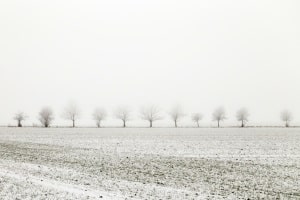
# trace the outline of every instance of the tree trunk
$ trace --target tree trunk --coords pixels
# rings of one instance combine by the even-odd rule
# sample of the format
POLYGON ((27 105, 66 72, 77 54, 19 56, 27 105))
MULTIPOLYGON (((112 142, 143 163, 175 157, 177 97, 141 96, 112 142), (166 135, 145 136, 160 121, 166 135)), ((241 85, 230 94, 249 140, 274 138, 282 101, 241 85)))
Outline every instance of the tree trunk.
POLYGON ((175 122, 175 128, 177 128, 177 120, 173 121, 175 122))
POLYGON ((152 128, 152 121, 150 121, 150 128, 152 128))
POLYGON ((289 127, 288 121, 287 120, 285 126, 288 127, 289 127))
POLYGON ((72 126, 74 129, 75 125, 75 120, 72 120, 73 124, 72 126))
POLYGON ((100 122, 97 122, 97 127, 100 128, 101 126, 100 122))
POLYGON ((244 127, 244 120, 242 120, 241 128, 242 127, 244 127))
POLYGON ((197 121, 197 125, 198 129, 200 126, 199 125, 199 121, 197 121))
POLYGON ((22 127, 21 121, 19 119, 18 122, 18 127, 22 127))
POLYGON ((126 122, 127 121, 123 120, 123 125, 124 129, 126 126, 126 122))
POLYGON ((218 119, 218 129, 220 126, 220 121, 218 119))

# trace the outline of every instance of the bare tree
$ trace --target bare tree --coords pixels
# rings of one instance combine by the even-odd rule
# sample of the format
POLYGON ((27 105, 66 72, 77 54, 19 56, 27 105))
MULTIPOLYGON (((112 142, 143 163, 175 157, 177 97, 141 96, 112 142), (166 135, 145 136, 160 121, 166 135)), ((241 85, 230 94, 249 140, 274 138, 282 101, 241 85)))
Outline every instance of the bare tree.
POLYGON ((203 115, 200 113, 196 113, 192 114, 192 119, 196 124, 197 122, 197 127, 200 127, 199 122, 201 119, 202 121, 203 115))
POLYGON ((93 118, 96 122, 97 127, 100 128, 101 126, 101 122, 106 119, 107 115, 107 113, 105 109, 101 108, 97 108, 94 110, 93 117, 93 118))
POLYGON ((181 107, 179 106, 177 106, 173 108, 169 113, 169 114, 171 118, 174 122, 174 124, 177 129, 178 126, 178 122, 181 121, 179 120, 185 116, 185 115, 181 107))
POLYGON ((153 105, 150 105, 152 106, 142 108, 141 111, 141 117, 144 121, 145 120, 149 121, 150 125, 150 129, 153 125, 153 122, 159 120, 163 119, 162 118, 162 116, 160 114, 160 110, 157 106, 153 105))
POLYGON ((77 125, 75 125, 77 119, 78 120, 80 116, 80 112, 76 104, 72 103, 71 103, 65 107, 65 109, 62 116, 67 120, 71 120, 72 122, 72 126, 73 128, 77 125))
POLYGON ((123 124, 124 129, 126 126, 126 122, 130 120, 130 112, 129 108, 125 106, 122 106, 118 108, 115 112, 115 117, 118 119, 122 120, 123 124))
POLYGON ((241 127, 245 127, 245 123, 248 122, 249 113, 247 109, 245 108, 241 108, 241 109, 237 111, 236 116, 237 120, 240 121, 241 121, 241 127))
POLYGON ((44 107, 39 113, 39 120, 43 126, 47 128, 48 127, 49 127, 51 123, 54 119, 54 115, 53 110, 49 107, 44 107))
POLYGON ((281 120, 285 122, 285 127, 289 127, 289 124, 293 117, 292 118, 292 113, 291 112, 287 110, 283 110, 281 113, 281 120))
POLYGON ((26 120, 28 117, 23 113, 25 112, 19 112, 15 114, 14 119, 17 121, 18 125, 16 126, 21 127, 22 127, 22 121, 26 120))
POLYGON ((216 109, 213 113, 213 121, 217 121, 218 125, 218 129, 220 126, 220 121, 222 121, 226 119, 226 115, 225 110, 223 107, 220 107, 216 109))

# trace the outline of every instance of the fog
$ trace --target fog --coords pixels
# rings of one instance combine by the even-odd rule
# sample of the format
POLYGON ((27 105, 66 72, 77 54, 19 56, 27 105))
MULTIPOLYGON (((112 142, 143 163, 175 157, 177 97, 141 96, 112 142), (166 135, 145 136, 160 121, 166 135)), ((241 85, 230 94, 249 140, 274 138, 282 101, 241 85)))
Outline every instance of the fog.
POLYGON ((242 107, 248 108, 250 114, 249 125, 281 125, 280 112, 284 109, 288 109, 295 115, 291 125, 300 124, 300 23, 300 2, 295 0, 281 1, 274 0, 230 1, 217 0, 207 1, 192 1, 154 0, 150 1, 124 0, 99 1, 93 0, 62 0, 44 1, 32 0, 22 1, 11 0, 0 2, 0 121, 1 125, 16 124, 12 116, 18 111, 24 111, 29 117, 24 124, 31 125, 38 122, 38 113, 43 106, 51 106, 55 112, 55 125, 71 124, 61 117, 64 107, 70 102, 76 102, 81 111, 81 118, 77 125, 94 125, 92 114, 95 107, 105 107, 110 116, 103 124, 108 125, 123 125, 119 120, 114 119, 113 110, 121 105, 126 105, 133 110, 133 120, 128 125, 148 125, 147 121, 139 120, 139 113, 141 106, 155 104, 164 111, 165 119, 154 124, 172 126, 173 122, 167 116, 167 112, 175 105, 181 105, 187 115, 181 124, 186 125, 194 124, 190 118, 190 113, 201 112, 204 117, 200 124, 207 125, 216 125, 212 120, 212 114, 215 108, 222 106, 226 109, 227 115, 226 125, 239 125, 235 117, 236 111, 242 107))

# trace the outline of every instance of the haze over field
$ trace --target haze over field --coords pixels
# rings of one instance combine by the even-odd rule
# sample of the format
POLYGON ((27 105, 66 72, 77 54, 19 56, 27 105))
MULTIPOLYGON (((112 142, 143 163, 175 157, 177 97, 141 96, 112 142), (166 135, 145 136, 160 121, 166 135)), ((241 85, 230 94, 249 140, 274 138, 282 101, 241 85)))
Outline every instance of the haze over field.
MULTIPOLYGON (((226 108, 228 120, 224 124, 239 125, 235 118, 236 111, 241 107, 246 106, 250 113, 250 124, 282 125, 279 114, 282 109, 290 109, 296 118, 291 125, 300 123, 300 91, 299 86, 300 64, 300 2, 296 0, 280 1, 275 0, 258 1, 224 1, 220 0, 206 1, 177 1, 165 0, 141 1, 133 0, 125 1, 117 0, 107 1, 85 0, 41 1, 33 0, 23 1, 12 0, 0 2, 0 88, 1 92, 0 107, 0 125, 14 124, 13 116, 19 109, 25 112, 31 117, 24 124, 38 123, 37 115, 41 107, 49 105, 54 109, 56 116, 55 124, 69 124, 61 116, 63 109, 69 101, 76 101, 82 110, 82 119, 78 121, 79 125, 93 125, 92 114, 94 107, 101 106, 112 112, 119 105, 129 105, 137 113, 142 105, 157 104, 167 112, 175 104, 181 104, 187 113, 200 112, 205 116, 201 124, 209 125, 215 124, 212 120, 212 113, 216 107, 222 105, 226 108)), ((106 125, 120 125, 119 121, 110 118, 106 125)), ((172 125, 172 121, 167 118, 157 123, 172 125)), ((147 123, 137 119, 135 124, 147 125, 147 123)), ((183 124, 193 124, 188 117, 183 124)))

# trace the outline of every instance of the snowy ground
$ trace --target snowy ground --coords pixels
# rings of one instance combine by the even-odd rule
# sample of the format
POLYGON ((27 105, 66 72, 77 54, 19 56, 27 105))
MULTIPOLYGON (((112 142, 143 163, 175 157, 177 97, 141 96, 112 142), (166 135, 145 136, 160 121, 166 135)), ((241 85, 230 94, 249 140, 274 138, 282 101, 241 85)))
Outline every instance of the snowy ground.
POLYGON ((262 129, 179 129, 129 129, 79 129, 0 128, 0 199, 124 199, 260 199, 300 199, 300 129, 262 129))

